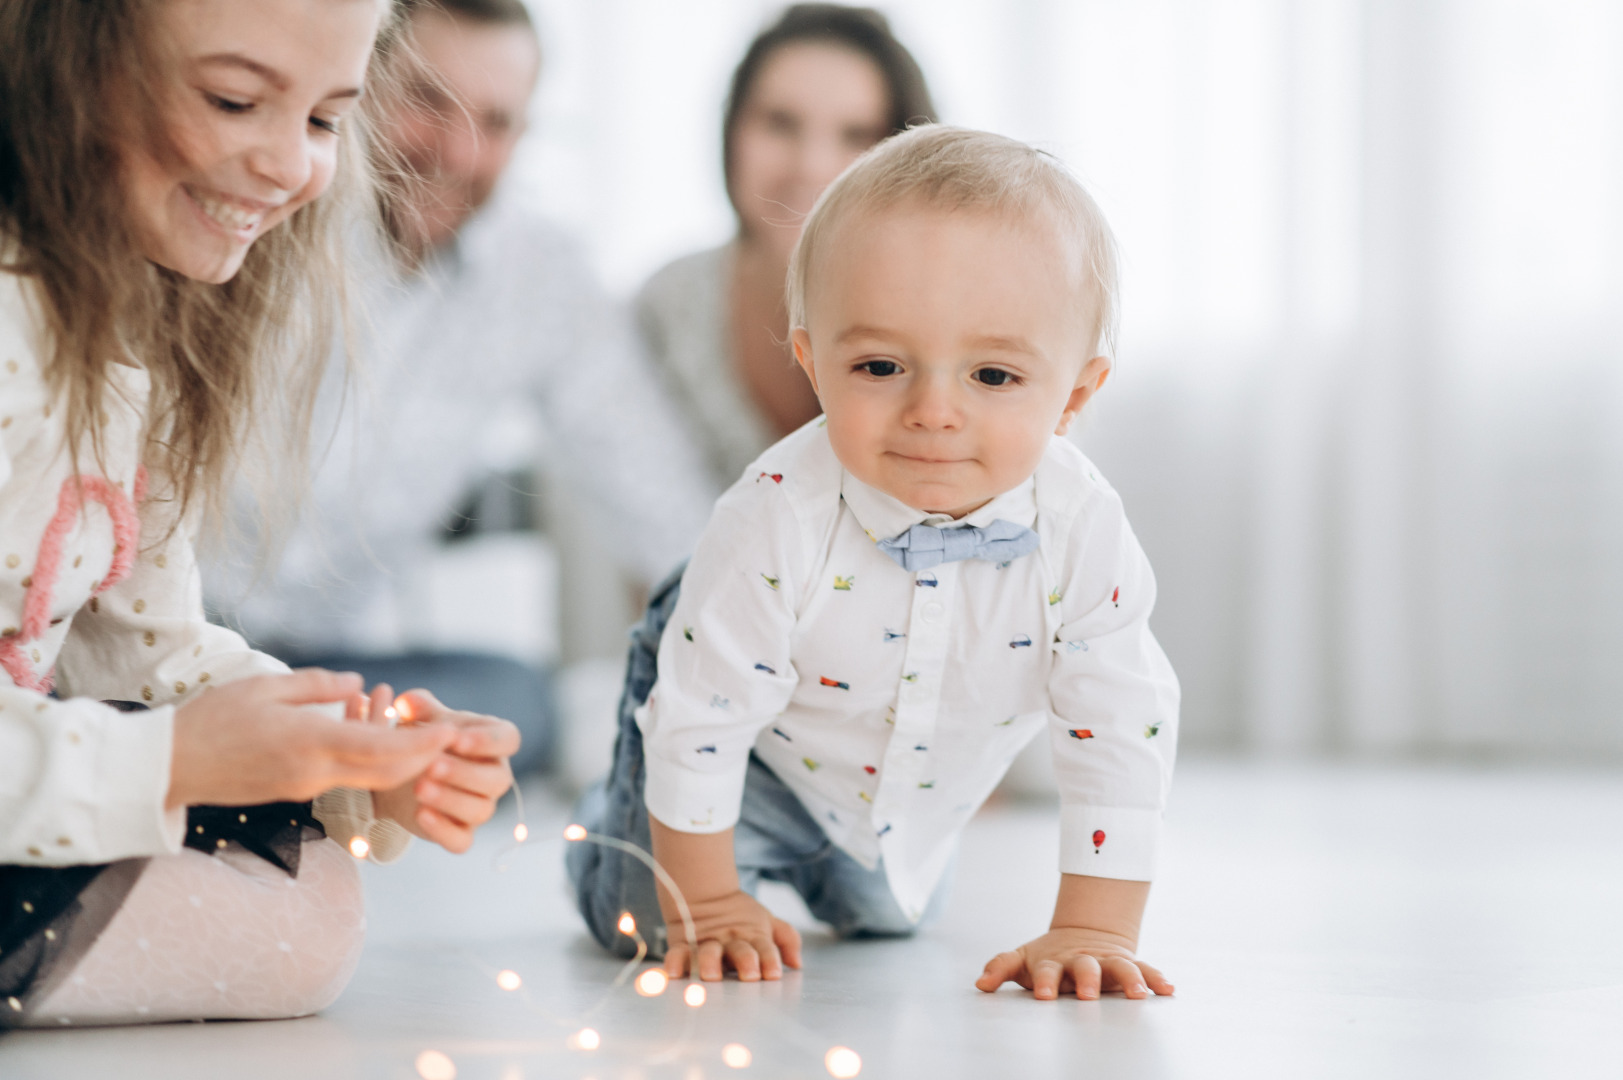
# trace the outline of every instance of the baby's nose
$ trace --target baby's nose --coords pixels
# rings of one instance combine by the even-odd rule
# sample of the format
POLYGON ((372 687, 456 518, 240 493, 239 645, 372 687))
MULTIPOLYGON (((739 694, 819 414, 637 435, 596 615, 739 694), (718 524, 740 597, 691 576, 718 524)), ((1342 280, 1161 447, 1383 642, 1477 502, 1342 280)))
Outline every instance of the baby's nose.
POLYGON ((951 387, 930 380, 921 382, 910 396, 905 411, 904 420, 910 426, 934 430, 955 428, 961 426, 963 421, 963 412, 958 394, 951 387))

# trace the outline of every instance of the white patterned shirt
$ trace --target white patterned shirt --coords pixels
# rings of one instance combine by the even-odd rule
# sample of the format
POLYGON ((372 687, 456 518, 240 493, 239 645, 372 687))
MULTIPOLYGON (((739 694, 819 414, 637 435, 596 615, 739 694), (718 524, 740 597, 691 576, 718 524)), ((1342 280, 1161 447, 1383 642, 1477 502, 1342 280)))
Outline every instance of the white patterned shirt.
POLYGON ((718 833, 738 822, 749 753, 753 750, 793 792, 833 842, 867 868, 883 865, 900 908, 916 922, 953 853, 959 832, 1029 739, 1048 730, 1061 799, 1061 872, 1133 880, 1151 879, 1175 749, 1179 694, 1175 674, 1147 626, 1156 593, 1153 574, 1125 518, 1119 497, 1073 444, 1054 437, 1032 479, 959 520, 917 511, 854 478, 841 467, 820 418, 770 448, 721 499, 693 557, 659 651, 657 683, 637 718, 645 737, 647 808, 656 819, 679 832, 718 833), (1041 542, 1035 553, 1005 562, 968 559, 909 574, 876 545, 916 524, 985 526, 1000 518, 1035 529, 1041 542))

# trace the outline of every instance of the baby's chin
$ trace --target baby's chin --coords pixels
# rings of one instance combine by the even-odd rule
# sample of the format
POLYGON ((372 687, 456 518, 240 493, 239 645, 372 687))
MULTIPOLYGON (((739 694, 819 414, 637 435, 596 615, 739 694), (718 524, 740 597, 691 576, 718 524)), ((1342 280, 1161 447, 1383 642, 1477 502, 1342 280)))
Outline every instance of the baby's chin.
POLYGON ((993 499, 998 492, 985 490, 982 485, 970 485, 949 482, 888 477, 881 483, 866 482, 910 507, 923 513, 948 515, 957 518, 972 512, 993 499))

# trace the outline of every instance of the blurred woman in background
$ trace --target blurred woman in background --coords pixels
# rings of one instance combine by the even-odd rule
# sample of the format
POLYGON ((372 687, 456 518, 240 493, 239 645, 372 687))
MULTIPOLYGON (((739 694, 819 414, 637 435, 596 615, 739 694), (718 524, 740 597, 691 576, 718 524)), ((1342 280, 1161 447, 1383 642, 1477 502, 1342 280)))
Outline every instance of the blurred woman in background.
POLYGON ((884 16, 872 9, 831 4, 796 4, 754 39, 734 74, 723 120, 723 161, 727 192, 738 219, 738 233, 725 245, 677 259, 654 274, 636 297, 636 316, 652 357, 661 366, 720 486, 730 485, 761 450, 818 414, 817 398, 789 354, 783 293, 789 257, 804 218, 823 189, 864 150, 908 125, 936 120, 924 77, 914 58, 893 35, 884 16))

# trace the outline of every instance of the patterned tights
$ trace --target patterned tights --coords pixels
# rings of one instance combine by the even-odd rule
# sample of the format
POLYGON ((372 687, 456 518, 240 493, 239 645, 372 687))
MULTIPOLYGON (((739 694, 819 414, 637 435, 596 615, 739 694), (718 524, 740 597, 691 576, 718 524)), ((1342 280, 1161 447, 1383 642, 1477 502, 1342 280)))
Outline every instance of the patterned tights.
POLYGON ((73 971, 33 1009, 26 1023, 34 1027, 124 1024, 199 1019, 272 1019, 307 1015, 329 1005, 347 984, 358 962, 365 926, 361 883, 353 858, 337 843, 324 839, 303 844, 297 879, 233 844, 213 856, 187 849, 177 855, 152 858, 115 917, 73 971))

